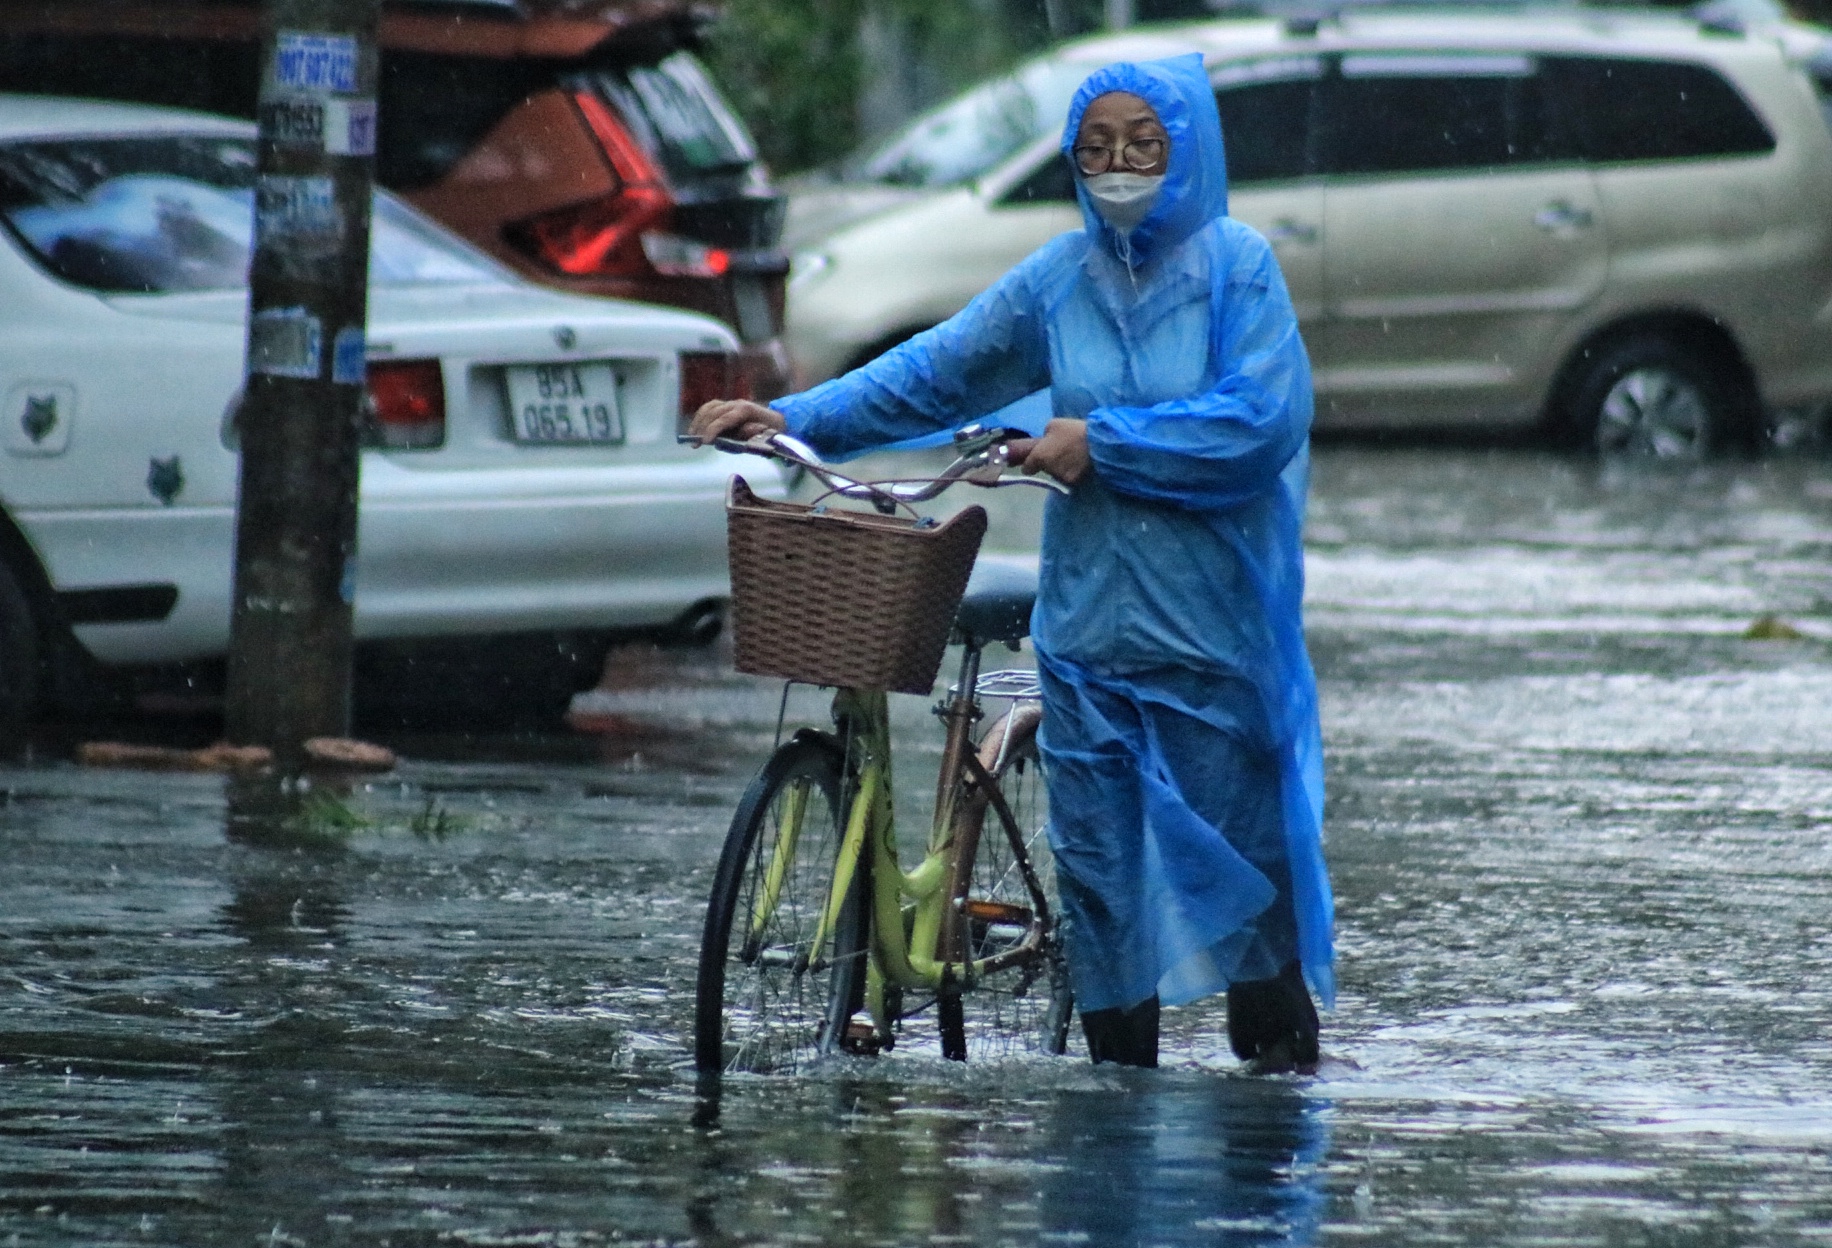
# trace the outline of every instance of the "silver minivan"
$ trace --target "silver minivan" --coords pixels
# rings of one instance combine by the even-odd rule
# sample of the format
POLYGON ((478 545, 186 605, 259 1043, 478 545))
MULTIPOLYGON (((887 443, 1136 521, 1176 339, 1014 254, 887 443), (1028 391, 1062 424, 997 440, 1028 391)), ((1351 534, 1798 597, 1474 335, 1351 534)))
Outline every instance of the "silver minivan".
POLYGON ((1768 412, 1811 409, 1832 400, 1832 136, 1824 110, 1825 44, 1819 31, 1781 24, 1758 32, 1669 14, 1599 10, 1400 13, 1358 10, 1324 21, 1221 20, 1080 41, 968 93, 827 177, 797 187, 789 226, 798 254, 791 288, 788 338, 805 384, 826 378, 947 317, 1054 233, 1081 227, 1069 173, 1055 146, 1070 93, 1088 71, 1115 60, 1202 51, 1222 109, 1234 214, 1271 240, 1293 295, 1315 367, 1319 429, 1540 426, 1563 442, 1607 450, 1687 457, 1758 443, 1768 412))

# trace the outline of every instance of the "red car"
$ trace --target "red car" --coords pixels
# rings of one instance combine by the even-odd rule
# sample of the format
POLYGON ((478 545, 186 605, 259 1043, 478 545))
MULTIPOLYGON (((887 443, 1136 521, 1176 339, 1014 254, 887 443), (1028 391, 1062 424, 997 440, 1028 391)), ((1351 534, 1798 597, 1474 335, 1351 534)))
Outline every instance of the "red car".
MULTIPOLYGON (((707 313, 732 324, 744 345, 737 357, 701 357, 682 401, 725 395, 771 398, 788 388, 788 361, 781 342, 787 262, 778 245, 784 206, 748 135, 695 54, 712 11, 690 0, 387 0, 382 17, 378 181, 532 280, 565 290, 675 305, 707 313)), ((0 0, 0 90, 152 102, 253 118, 259 79, 259 6, 251 0, 131 0, 103 5, 44 0, 0 0)))

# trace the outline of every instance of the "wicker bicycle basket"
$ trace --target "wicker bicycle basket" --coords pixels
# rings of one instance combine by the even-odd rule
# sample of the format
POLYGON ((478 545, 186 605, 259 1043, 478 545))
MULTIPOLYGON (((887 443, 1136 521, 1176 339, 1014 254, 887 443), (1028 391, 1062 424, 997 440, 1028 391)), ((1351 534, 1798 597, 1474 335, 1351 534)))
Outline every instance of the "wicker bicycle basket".
POLYGON ((761 499, 736 476, 731 483, 727 504, 733 632, 739 671, 825 685, 925 694, 931 691, 953 622, 988 522, 984 509, 973 505, 940 524, 761 499))

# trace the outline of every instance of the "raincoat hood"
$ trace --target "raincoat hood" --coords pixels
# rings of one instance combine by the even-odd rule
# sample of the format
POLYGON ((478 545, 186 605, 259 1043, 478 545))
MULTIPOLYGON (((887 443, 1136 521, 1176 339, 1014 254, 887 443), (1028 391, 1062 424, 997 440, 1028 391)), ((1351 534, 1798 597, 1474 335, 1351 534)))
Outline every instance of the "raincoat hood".
MULTIPOLYGON (((1085 110, 1096 98, 1113 91, 1139 96, 1155 110, 1168 135, 1170 146, 1167 172, 1153 207, 1125 240, 1135 263, 1146 263, 1198 232, 1213 219, 1227 215, 1227 180, 1223 136, 1213 91, 1199 53, 1152 61, 1115 63, 1098 70, 1083 83, 1073 98, 1062 140, 1063 157, 1073 162, 1073 150, 1085 110)), ((1099 239, 1106 253, 1121 257, 1120 234, 1097 212, 1077 172, 1077 194, 1089 239, 1099 239)))

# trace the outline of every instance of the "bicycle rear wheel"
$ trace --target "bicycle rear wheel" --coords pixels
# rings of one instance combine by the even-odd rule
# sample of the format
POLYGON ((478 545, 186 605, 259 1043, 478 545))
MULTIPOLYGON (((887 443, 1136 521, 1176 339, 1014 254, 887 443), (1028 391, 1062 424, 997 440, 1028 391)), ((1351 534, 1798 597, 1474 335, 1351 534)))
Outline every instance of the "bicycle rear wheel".
POLYGON ((696 1067, 703 1072, 786 1073, 839 1046, 848 1017, 861 1006, 865 981, 869 915, 868 862, 859 863, 838 921, 816 949, 815 938, 829 896, 842 833, 848 789, 837 749, 814 734, 799 735, 779 748, 745 792, 727 836, 708 909, 697 982, 695 1034, 696 1067))
POLYGON ((1046 830, 1048 805, 1036 735, 1041 719, 1041 707, 1023 702, 989 729, 979 747, 979 760, 996 783, 1015 826, 1017 844, 988 793, 976 786, 963 798, 957 835, 962 839, 952 895, 962 907, 961 935, 964 946, 955 955, 978 961, 1020 946, 1038 906, 1023 869, 1025 861, 1043 894, 1048 917, 1038 957, 992 974, 959 993, 944 995, 937 1008, 943 1055, 960 1060, 986 1060, 1025 1052, 1064 1053, 1073 1005, 1061 940, 1059 902, 1046 830))

